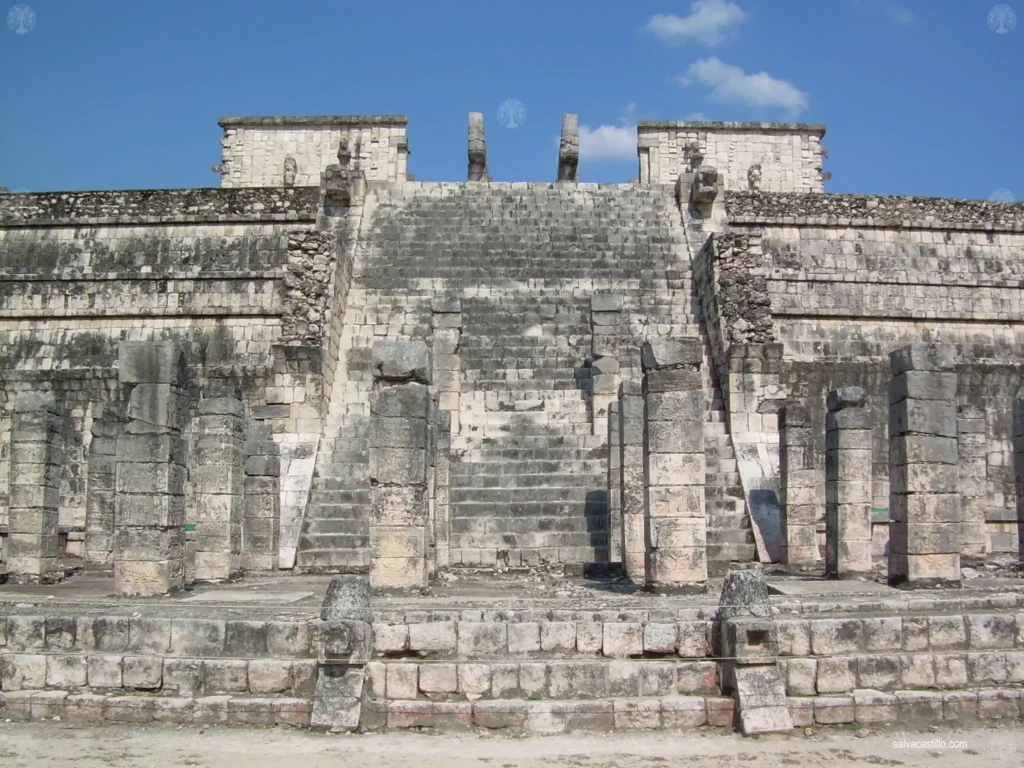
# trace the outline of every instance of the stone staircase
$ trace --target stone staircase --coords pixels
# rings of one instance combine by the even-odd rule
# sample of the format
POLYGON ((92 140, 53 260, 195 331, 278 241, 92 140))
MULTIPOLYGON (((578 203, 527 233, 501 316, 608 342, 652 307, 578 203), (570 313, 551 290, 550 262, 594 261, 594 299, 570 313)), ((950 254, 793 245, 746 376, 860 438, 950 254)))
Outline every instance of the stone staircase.
MULTIPOLYGON (((642 339, 651 336, 704 337, 699 307, 693 294, 689 260, 692 244, 669 189, 632 185, 476 184, 412 183, 376 191, 359 240, 335 381, 297 556, 299 571, 359 571, 369 566, 368 400, 371 344, 378 338, 430 338, 432 299, 459 299, 461 308, 459 413, 452 438, 450 544, 452 566, 527 565, 608 561, 605 435, 594 412, 591 299, 599 293, 623 296, 620 324, 601 333, 612 345, 604 354, 619 361, 621 379, 640 380, 639 350, 642 339)), ((706 348, 710 410, 707 424, 709 560, 714 563, 753 559, 753 545, 723 410, 706 348)))

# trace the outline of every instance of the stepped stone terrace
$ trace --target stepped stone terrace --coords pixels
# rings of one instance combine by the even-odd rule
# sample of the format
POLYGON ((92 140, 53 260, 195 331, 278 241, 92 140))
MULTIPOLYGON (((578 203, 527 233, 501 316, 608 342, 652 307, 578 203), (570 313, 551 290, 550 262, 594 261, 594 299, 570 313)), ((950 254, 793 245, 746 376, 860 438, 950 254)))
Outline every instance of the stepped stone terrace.
POLYGON ((578 729, 737 728, 746 734, 789 731, 801 725, 966 723, 1024 716, 1024 363, 1023 349, 1024 203, 825 193, 823 125, 698 122, 640 122, 637 181, 621 185, 580 183, 578 119, 566 114, 549 182, 491 181, 483 114, 468 120, 466 182, 417 182, 409 172, 408 120, 401 116, 225 118, 218 189, 0 194, 0 718, 304 726, 336 731, 441 728, 547 733, 578 729))

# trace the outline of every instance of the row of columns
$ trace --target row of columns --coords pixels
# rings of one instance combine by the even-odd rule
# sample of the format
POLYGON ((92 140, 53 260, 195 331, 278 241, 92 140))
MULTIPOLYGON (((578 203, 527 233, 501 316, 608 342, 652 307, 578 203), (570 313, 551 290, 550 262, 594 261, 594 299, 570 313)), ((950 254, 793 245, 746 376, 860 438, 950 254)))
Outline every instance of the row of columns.
MULTIPOLYGON (((662 340, 646 344, 642 351, 643 382, 622 381, 609 428, 609 509, 624 572, 633 581, 654 589, 699 586, 707 581, 703 430, 705 403, 700 374, 701 353, 698 340, 662 340)), ((890 465, 889 582, 921 586, 959 583, 961 554, 975 552, 984 530, 984 520, 965 519, 961 487, 964 452, 959 449, 964 430, 984 436, 981 417, 965 420, 956 403, 955 349, 945 345, 913 344, 890 354, 889 421, 890 465)), ((864 577, 872 572, 872 431, 865 390, 856 386, 832 390, 826 397, 825 454, 825 572, 836 577, 864 577)), ((817 527, 820 500, 813 458, 814 435, 809 411, 799 404, 789 404, 780 411, 780 452, 783 558, 788 564, 813 566, 820 562, 817 527)), ((1013 433, 1018 505, 1018 535, 1024 528, 1024 388, 1015 403, 1013 433)), ((973 454, 982 451, 981 436, 972 442, 973 454)))
MULTIPOLYGON (((238 575, 244 567, 272 568, 277 562, 280 484, 279 450, 266 429, 245 433, 244 404, 235 396, 205 398, 199 402, 191 455, 185 433, 189 418, 186 357, 178 343, 168 342, 121 342, 118 357, 118 376, 127 396, 125 405, 108 404, 97 410, 90 449, 86 528, 86 556, 93 561, 113 566, 116 593, 124 595, 156 595, 180 589, 190 580, 224 580, 238 575), (186 486, 194 489, 194 551, 187 551, 186 486)), ((22 393, 15 399, 10 470, 10 569, 15 578, 30 580, 47 579, 58 571, 59 480, 61 471, 62 409, 52 393, 22 393)))
MULTIPOLYGON (((923 586, 959 583, 962 555, 984 555, 984 507, 977 487, 983 488, 984 467, 979 467, 975 457, 984 457, 984 418, 977 409, 958 410, 955 348, 946 345, 916 344, 891 352, 888 418, 890 478, 888 576, 890 583, 923 586), (965 481, 972 491, 964 493, 965 481)), ((831 391, 826 398, 825 513, 825 571, 839 577, 854 577, 871 573, 871 546, 871 429, 864 390, 856 386, 831 391)), ((818 560, 816 527, 816 476, 811 459, 813 437, 808 410, 799 404, 788 405, 780 412, 781 482, 785 563, 812 567, 818 560)), ((1021 493, 1024 468, 1017 453, 1023 454, 1024 418, 1017 407, 1014 418, 1014 445, 1018 483, 1018 520, 1024 519, 1024 497, 1021 493)))

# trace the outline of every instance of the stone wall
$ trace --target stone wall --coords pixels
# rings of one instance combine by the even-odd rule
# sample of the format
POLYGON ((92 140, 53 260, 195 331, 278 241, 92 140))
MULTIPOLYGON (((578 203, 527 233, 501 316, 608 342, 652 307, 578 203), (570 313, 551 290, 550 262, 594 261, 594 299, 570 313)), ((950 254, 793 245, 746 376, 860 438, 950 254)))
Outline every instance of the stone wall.
POLYGON ((730 233, 760 237, 774 333, 785 349, 782 382, 788 396, 810 408, 813 424, 813 464, 819 474, 819 507, 824 508, 824 402, 827 391, 842 386, 864 386, 873 434, 873 508, 883 513, 888 507, 888 441, 885 410, 888 382, 887 353, 905 344, 921 341, 953 344, 960 352, 958 405, 984 407, 984 432, 986 439, 984 504, 990 549, 1010 552, 1014 544, 1012 457, 1010 445, 1010 407, 1022 373, 1017 325, 1024 319, 1024 307, 1018 286, 1024 267, 1019 257, 1024 244, 1024 205, 977 201, 871 196, 726 192, 730 233))
POLYGON ((820 143, 826 129, 822 125, 787 123, 640 121, 637 131, 640 164, 639 179, 641 183, 675 184, 680 172, 691 170, 691 146, 695 141, 703 157, 703 163, 717 168, 727 190, 746 190, 751 188, 750 170, 755 164, 760 166, 759 188, 770 192, 823 192, 822 160, 824 151, 820 143))
MULTIPOLYGON (((122 397, 117 380, 117 346, 120 341, 174 339, 185 348, 195 392, 227 380, 242 392, 254 419, 273 418, 275 345, 280 343, 283 319, 288 315, 283 281, 290 232, 310 230, 316 217, 318 190, 210 189, 26 194, 0 197, 0 411, 0 436, 10 431, 10 410, 17 392, 43 389, 59 395, 64 402, 62 434, 65 452, 60 484, 60 525, 63 532, 85 526, 92 421, 105 403, 117 403, 122 397)), ((6 438, 0 446, 0 525, 6 523, 8 459, 6 438)))
POLYGON ((224 132, 221 166, 214 167, 221 173, 221 187, 318 187, 322 172, 335 161, 342 136, 348 137, 354 160, 370 181, 405 181, 407 173, 408 142, 406 135, 406 118, 402 116, 328 116, 324 117, 228 117, 218 121, 224 132), (289 157, 294 163, 288 163, 289 174, 286 179, 286 161, 289 157))

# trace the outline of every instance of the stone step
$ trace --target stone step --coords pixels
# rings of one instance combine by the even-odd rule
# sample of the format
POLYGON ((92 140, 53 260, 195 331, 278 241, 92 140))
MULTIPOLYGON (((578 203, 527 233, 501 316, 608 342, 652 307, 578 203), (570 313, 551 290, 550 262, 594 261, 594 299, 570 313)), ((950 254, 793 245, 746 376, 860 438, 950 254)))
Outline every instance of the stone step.
POLYGON ((317 504, 309 506, 306 517, 307 521, 315 519, 328 520, 355 520, 364 519, 368 516, 369 502, 365 504, 317 504))
POLYGON ((297 555, 296 570, 300 572, 312 573, 333 572, 362 572, 369 568, 370 556, 368 549, 339 550, 335 549, 318 549, 300 550, 297 555))
MULTIPOLYGON (((304 522, 302 538, 311 544, 316 543, 312 548, 321 548, 330 542, 323 538, 330 535, 348 535, 362 537, 369 536, 369 507, 362 509, 360 517, 341 518, 307 517, 304 522)), ((361 548, 368 545, 356 543, 356 548, 361 548)), ((322 514, 323 509, 317 509, 315 513, 322 514)))
POLYGON ((510 475, 492 474, 490 475, 475 475, 468 477, 462 476, 452 481, 452 488, 461 490, 490 489, 494 488, 511 490, 522 489, 547 489, 560 487, 575 490, 582 488, 602 487, 606 480, 604 475, 547 474, 541 475, 510 475))
POLYGON ((314 489, 310 495, 309 504, 317 506, 332 506, 336 505, 345 506, 351 505, 356 506, 370 504, 370 490, 368 486, 360 488, 338 489, 317 488, 318 483, 314 483, 314 489))
POLYGON ((315 550, 345 551, 352 550, 365 549, 369 547, 368 523, 367 530, 363 534, 341 533, 321 533, 309 534, 303 533, 300 537, 298 545, 298 551, 315 550))
POLYGON ((717 457, 713 459, 706 459, 706 472, 708 476, 722 476, 736 474, 738 471, 738 465, 736 460, 717 457))
POLYGON ((746 562, 756 561, 756 545, 752 542, 747 544, 729 543, 712 543, 709 541, 707 548, 707 557, 709 561, 746 562))
POLYGON ((713 503, 709 502, 706 506, 706 510, 709 520, 716 520, 721 522, 720 527, 742 527, 749 528, 750 522, 742 500, 717 500, 713 503))
POLYGON ((735 544, 738 545, 752 545, 753 541, 750 529, 728 528, 716 527, 709 527, 707 531, 707 538, 708 542, 712 542, 711 546, 718 545, 722 546, 735 544))
POLYGON ((716 514, 727 515, 746 515, 744 503, 742 497, 709 498, 706 503, 708 509, 714 510, 716 514))

